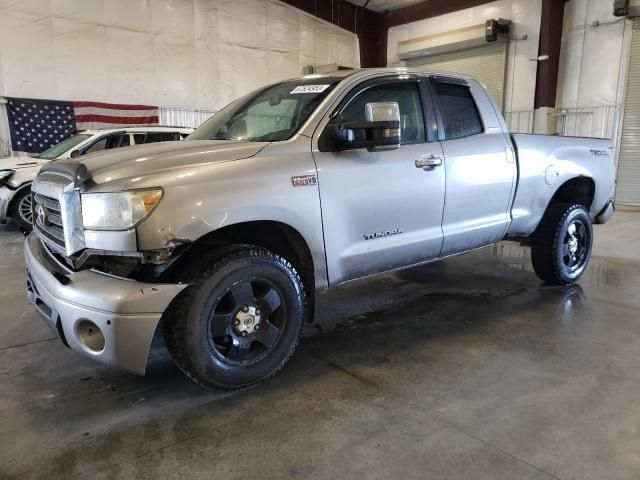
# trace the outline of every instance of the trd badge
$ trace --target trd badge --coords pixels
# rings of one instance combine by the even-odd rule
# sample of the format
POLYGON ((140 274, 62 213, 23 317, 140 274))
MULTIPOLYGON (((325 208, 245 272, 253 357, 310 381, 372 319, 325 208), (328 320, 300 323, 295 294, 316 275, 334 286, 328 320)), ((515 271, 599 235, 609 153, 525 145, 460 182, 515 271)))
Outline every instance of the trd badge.
POLYGON ((292 176, 292 183, 294 187, 308 186, 312 186, 317 184, 317 179, 315 175, 306 175, 302 176, 292 176))

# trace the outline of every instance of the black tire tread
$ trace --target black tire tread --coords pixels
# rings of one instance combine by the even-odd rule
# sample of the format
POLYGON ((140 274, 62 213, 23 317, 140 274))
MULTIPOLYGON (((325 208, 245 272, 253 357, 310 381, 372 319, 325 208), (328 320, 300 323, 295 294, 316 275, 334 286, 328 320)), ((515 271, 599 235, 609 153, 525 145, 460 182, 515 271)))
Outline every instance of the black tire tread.
POLYGON ((301 286, 301 302, 306 305, 306 294, 299 274, 288 260, 264 248, 250 245, 232 245, 219 248, 209 260, 211 265, 202 271, 188 287, 173 301, 165 312, 164 335, 166 346, 172 358, 180 370, 189 378, 196 383, 206 388, 227 392, 241 390, 248 388, 265 381, 277 374, 288 362, 296 350, 300 340, 302 328, 300 330, 288 354, 270 374, 254 382, 238 387, 212 383, 209 379, 200 376, 183 351, 185 322, 179 321, 178 312, 185 312, 189 307, 195 294, 206 279, 226 264, 249 256, 267 258, 279 264, 288 271, 291 276, 296 278, 301 286))
POLYGON ((536 230, 531 238, 531 258, 534 270, 537 276, 545 282, 554 285, 565 285, 573 283, 578 279, 567 282, 563 276, 556 261, 554 261, 554 249, 560 235, 564 235, 563 225, 567 217, 574 211, 578 209, 586 209, 582 204, 574 203, 557 203, 549 206, 536 230))

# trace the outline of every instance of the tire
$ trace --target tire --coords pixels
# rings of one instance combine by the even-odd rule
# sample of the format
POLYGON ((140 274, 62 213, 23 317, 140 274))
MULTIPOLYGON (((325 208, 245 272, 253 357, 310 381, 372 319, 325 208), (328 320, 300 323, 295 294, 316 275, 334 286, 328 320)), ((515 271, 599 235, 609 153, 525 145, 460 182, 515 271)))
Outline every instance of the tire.
POLYGON ((32 217, 31 207, 32 203, 31 194, 31 187, 24 187, 12 200, 10 211, 10 215, 20 228, 28 232, 33 229, 32 222, 32 217))
POLYGON ((557 285, 568 285, 576 282, 584 272, 587 266, 591 255, 593 235, 591 219, 587 210, 583 205, 562 203, 550 205, 531 239, 531 253, 533 268, 538 277, 548 284, 557 285))
POLYGON ((299 342, 305 316, 305 295, 302 281, 293 266, 285 259, 263 248, 250 246, 235 246, 222 249, 219 255, 172 304, 165 314, 164 336, 167 347, 174 361, 187 376, 205 387, 228 391, 247 387, 270 378, 283 368, 294 352, 299 342))

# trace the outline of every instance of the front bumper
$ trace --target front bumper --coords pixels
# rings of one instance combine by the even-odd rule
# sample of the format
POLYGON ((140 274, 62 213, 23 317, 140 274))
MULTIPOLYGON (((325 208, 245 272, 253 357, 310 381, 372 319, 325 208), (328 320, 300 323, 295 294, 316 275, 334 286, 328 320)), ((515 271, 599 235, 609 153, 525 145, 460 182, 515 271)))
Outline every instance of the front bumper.
POLYGON ((138 374, 144 374, 151 342, 162 314, 169 304, 186 285, 143 283, 90 270, 71 272, 54 260, 34 234, 25 239, 25 256, 27 272, 27 297, 49 326, 69 348, 103 363, 125 369, 138 374))
POLYGON ((15 191, 11 190, 5 185, 0 187, 0 223, 5 223, 8 217, 8 211, 9 205, 11 200, 15 194, 15 191))

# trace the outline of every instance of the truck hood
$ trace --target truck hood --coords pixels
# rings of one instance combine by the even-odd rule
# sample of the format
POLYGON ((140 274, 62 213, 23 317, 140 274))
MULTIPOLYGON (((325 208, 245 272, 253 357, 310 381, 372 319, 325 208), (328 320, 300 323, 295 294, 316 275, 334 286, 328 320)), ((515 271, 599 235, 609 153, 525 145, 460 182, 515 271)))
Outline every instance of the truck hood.
POLYGON ((43 165, 50 160, 46 160, 28 157, 4 157, 0 159, 0 170, 4 170, 8 169, 17 170, 27 168, 39 167, 43 165))
POLYGON ((185 141, 157 143, 127 148, 120 148, 81 157, 74 161, 84 164, 94 183, 99 185, 106 182, 115 182, 127 178, 143 177, 148 174, 157 174, 168 170, 249 158, 260 152, 269 142, 218 141, 200 140, 189 140, 185 141))

